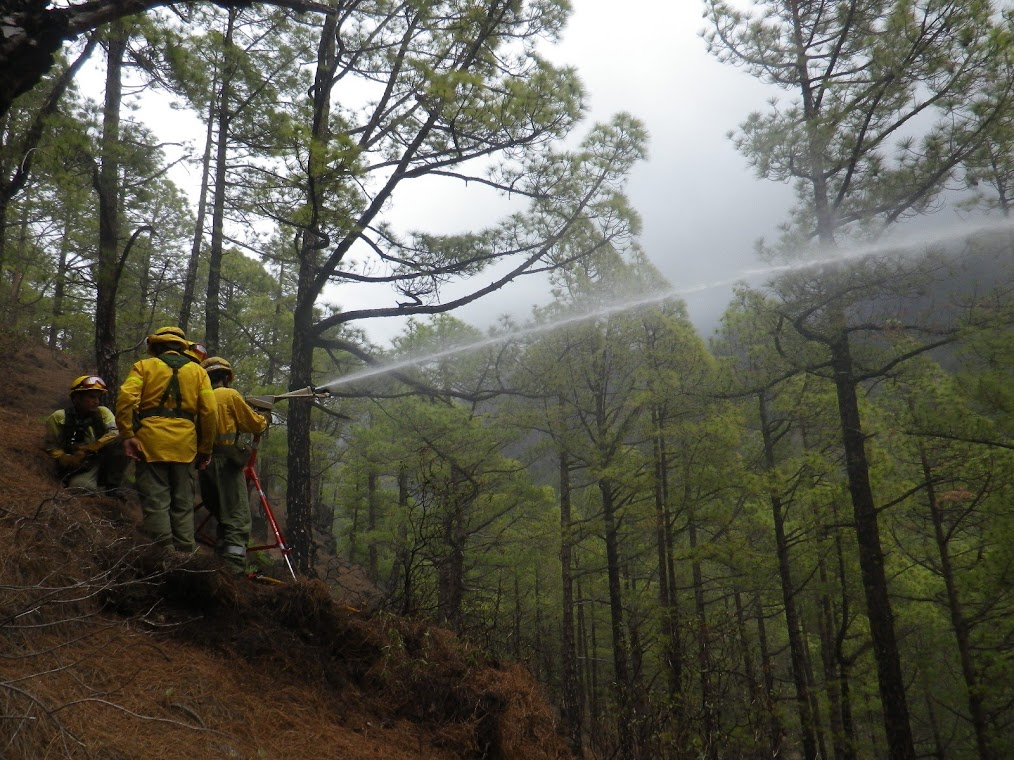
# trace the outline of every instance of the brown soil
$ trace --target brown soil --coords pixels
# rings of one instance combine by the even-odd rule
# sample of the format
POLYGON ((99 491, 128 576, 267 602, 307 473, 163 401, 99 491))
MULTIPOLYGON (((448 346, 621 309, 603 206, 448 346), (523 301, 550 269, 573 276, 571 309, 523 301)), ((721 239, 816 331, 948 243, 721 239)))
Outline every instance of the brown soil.
POLYGON ((43 418, 58 404, 75 372, 46 351, 28 352, 8 379, 0 406, 0 662, 0 758, 92 758, 106 760, 223 758, 376 758, 569 758, 552 713, 531 675, 517 664, 493 661, 443 630, 409 620, 357 612, 320 580, 267 585, 231 576, 212 556, 200 555, 185 560, 146 545, 135 532, 140 513, 135 502, 76 495, 60 488, 40 447, 43 418))

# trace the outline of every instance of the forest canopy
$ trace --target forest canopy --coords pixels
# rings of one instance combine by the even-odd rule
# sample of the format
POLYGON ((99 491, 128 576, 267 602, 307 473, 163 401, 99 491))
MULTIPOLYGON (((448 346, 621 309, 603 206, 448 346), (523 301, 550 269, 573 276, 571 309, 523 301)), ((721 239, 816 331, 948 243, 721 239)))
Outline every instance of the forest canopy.
POLYGON ((33 344, 62 354, 115 389, 153 329, 174 324, 231 362, 243 393, 273 396, 310 387, 320 393, 277 403, 260 454, 260 478, 283 518, 299 574, 333 580, 341 567, 361 569, 378 610, 438 622, 497 656, 523 661, 551 693, 573 753, 590 757, 893 757, 1001 758, 1013 753, 1011 499, 1014 482, 1014 317, 1009 206, 1014 140, 1010 9, 1000 2, 704 0, 704 46, 771 89, 771 101, 732 129, 732 145, 760 177, 791 184, 796 194, 778 238, 758 245, 773 269, 768 283, 738 288, 714 336, 701 336, 654 263, 667 252, 643 250, 625 183, 649 152, 649 134, 634 113, 587 124, 585 90, 575 70, 546 57, 571 12, 565 0, 356 0, 251 4, 108 2, 81 4, 11 3, 2 13, 0 104, 0 312, 7 355, 33 344), (505 319, 485 333, 461 318, 461 308, 525 280, 544 283, 552 297, 525 322, 505 319), (461 229, 406 229, 396 217, 415 182, 467 198, 461 229), (889 242, 898 224, 953 206, 970 220, 967 232, 908 246, 889 242), (171 102, 203 127, 196 151, 183 157, 145 117, 150 102, 171 102), (371 341, 369 326, 380 318, 405 324, 390 346, 371 341), (368 306, 350 306, 335 295, 354 287, 383 294, 368 306), (179 162, 202 179, 196 196, 173 181, 179 162), (81 71, 100 72, 100 100, 82 94, 81 71), (479 212, 479 197, 497 199, 497 216, 479 212))

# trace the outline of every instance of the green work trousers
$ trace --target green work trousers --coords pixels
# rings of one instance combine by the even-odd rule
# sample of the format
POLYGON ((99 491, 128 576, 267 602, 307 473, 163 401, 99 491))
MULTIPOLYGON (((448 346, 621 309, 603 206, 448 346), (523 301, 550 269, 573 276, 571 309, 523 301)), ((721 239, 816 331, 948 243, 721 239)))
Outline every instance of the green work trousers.
POLYGON ((216 553, 240 571, 245 569, 245 556, 251 530, 251 514, 245 477, 241 466, 224 455, 218 446, 208 467, 200 473, 202 501, 217 521, 216 538, 216 553))
POLYGON ((89 458, 81 468, 63 473, 63 483, 70 488, 80 488, 92 493, 97 493, 109 490, 115 490, 120 487, 128 461, 124 455, 121 441, 116 441, 102 448, 97 455, 89 458))
POLYGON ((181 552, 192 553, 196 550, 194 531, 194 502, 193 463, 145 462, 137 462, 135 481, 140 495, 142 510, 141 532, 148 538, 161 546, 172 547, 181 552))

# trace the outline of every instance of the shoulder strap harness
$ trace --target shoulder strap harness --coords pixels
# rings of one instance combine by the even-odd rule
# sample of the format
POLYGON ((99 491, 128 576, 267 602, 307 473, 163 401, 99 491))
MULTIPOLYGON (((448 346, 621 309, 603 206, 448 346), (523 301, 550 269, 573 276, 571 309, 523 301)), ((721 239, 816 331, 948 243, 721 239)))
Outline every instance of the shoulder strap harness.
POLYGON ((64 450, 69 451, 76 445, 85 444, 87 436, 87 432, 90 428, 96 442, 107 432, 100 413, 96 410, 93 414, 79 415, 73 405, 65 408, 65 416, 62 434, 62 446, 64 450))
POLYGON ((156 416, 161 417, 183 418, 193 422, 195 418, 194 414, 183 410, 181 406, 181 393, 178 376, 178 369, 191 361, 188 357, 174 353, 166 353, 157 357, 164 363, 172 369, 172 376, 163 393, 158 405, 141 411, 138 415, 139 419, 156 416), (167 407, 166 402, 169 398, 171 393, 173 395, 174 407, 167 407))

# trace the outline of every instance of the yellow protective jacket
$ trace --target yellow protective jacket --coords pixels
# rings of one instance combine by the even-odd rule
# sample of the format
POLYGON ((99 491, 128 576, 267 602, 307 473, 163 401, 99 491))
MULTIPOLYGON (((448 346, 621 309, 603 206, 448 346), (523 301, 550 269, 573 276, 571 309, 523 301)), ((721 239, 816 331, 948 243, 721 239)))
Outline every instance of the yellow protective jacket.
MULTIPOLYGON (((146 461, 186 463, 193 461, 198 453, 211 455, 217 428, 217 414, 215 398, 207 372, 197 364, 189 361, 178 369, 180 404, 177 411, 175 395, 171 393, 162 401, 173 375, 173 369, 159 357, 141 359, 134 364, 120 388, 116 405, 116 420, 121 438, 138 437, 146 461)), ((176 352, 166 352, 171 360, 180 355, 176 352)))
POLYGON ((265 418, 253 410, 238 391, 229 387, 222 386, 214 388, 214 393, 217 409, 217 433, 215 445, 234 445, 239 433, 261 434, 265 431, 268 424, 265 418))
POLYGON ((47 420, 44 447, 51 458, 58 459, 65 453, 69 454, 82 449, 96 452, 117 437, 117 426, 112 411, 104 406, 99 406, 96 413, 101 417, 102 427, 105 431, 101 437, 96 439, 94 430, 89 426, 85 428, 84 439, 76 446, 66 447, 64 429, 66 423, 67 409, 61 409, 52 413, 47 420))

